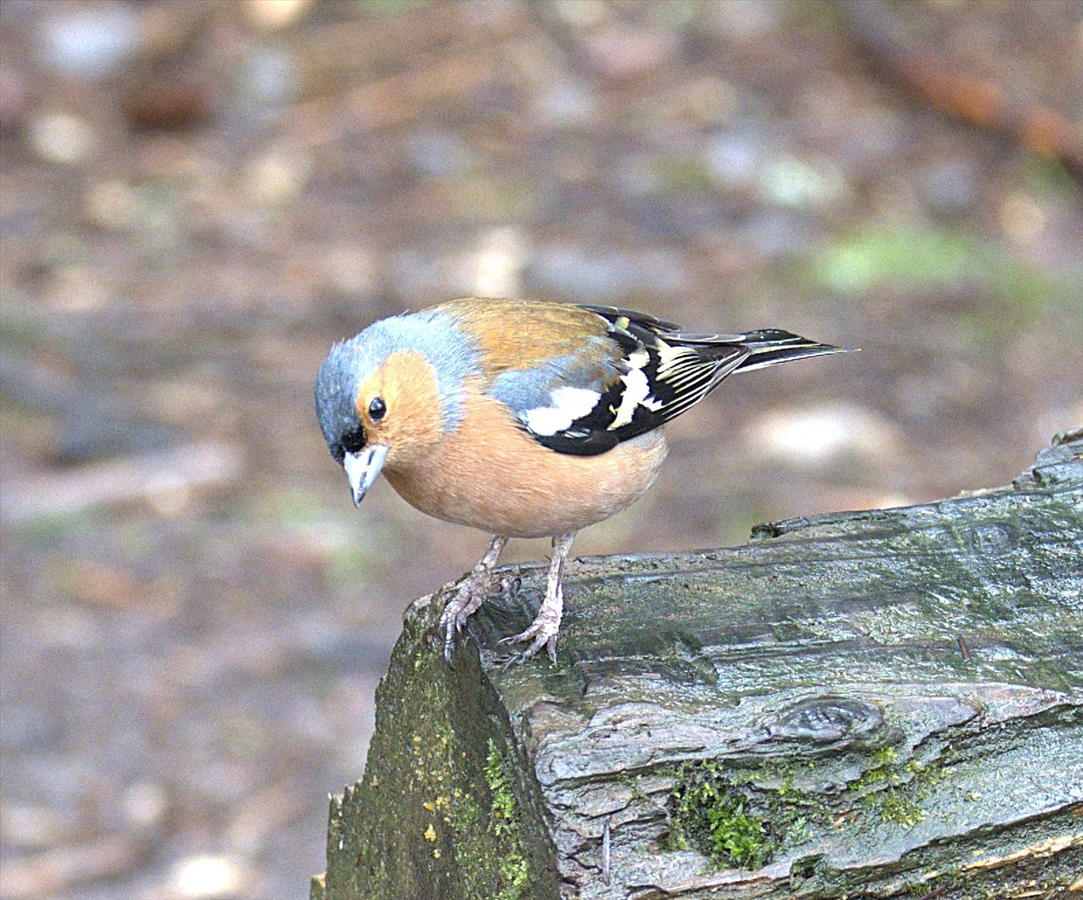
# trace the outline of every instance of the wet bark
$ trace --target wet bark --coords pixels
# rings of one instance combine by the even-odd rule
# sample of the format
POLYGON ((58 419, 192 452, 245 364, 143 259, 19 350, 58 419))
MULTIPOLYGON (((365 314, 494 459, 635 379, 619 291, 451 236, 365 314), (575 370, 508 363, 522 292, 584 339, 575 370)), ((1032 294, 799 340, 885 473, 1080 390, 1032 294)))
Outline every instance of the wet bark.
POLYGON ((569 565, 558 665, 542 658, 506 666, 501 638, 525 628, 546 588, 544 566, 505 569, 522 581, 519 590, 486 601, 451 671, 433 638, 444 594, 415 602, 378 697, 377 727, 363 780, 332 801, 327 873, 313 880, 313 898, 645 898, 965 896, 978 887, 993 897, 1083 889, 1083 431, 1061 434, 1012 485, 916 507, 845 513, 760 526, 748 545, 705 552, 584 559, 569 565))

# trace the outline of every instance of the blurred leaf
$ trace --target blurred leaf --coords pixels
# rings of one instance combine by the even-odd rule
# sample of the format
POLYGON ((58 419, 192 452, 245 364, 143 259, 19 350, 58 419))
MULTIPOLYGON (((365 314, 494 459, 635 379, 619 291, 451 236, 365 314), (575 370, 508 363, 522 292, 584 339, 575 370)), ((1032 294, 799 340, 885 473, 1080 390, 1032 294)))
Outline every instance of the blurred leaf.
POLYGON ((991 292, 999 299, 1024 307, 1041 307, 1068 302, 1073 293, 1067 278, 1059 278, 1014 256, 1003 247, 964 232, 933 228, 928 230, 870 230, 830 246, 811 262, 814 274, 825 286, 842 293, 854 294, 889 285, 902 292, 968 287, 991 292))

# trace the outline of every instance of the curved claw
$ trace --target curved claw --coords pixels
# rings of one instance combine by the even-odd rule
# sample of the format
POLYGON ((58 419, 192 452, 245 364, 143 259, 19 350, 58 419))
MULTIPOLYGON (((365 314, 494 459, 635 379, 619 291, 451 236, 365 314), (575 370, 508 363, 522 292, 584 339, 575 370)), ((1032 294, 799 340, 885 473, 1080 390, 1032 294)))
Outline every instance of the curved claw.
POLYGON ((443 635, 445 660, 449 666, 454 667, 452 661, 458 638, 470 616, 480 607, 492 583, 493 569, 506 542, 507 537, 495 536, 492 541, 488 550, 471 574, 461 585, 453 598, 447 602, 440 617, 439 628, 443 635))
POLYGON ((443 650, 445 661, 449 667, 454 668, 453 656, 456 645, 456 639, 459 629, 448 627, 441 623, 441 628, 444 634, 443 646, 443 650))
POLYGON ((475 596, 478 586, 472 577, 462 585, 457 593, 445 606, 439 622, 439 631, 443 636, 444 655, 446 663, 453 668, 452 658, 460 635, 469 616, 479 606, 484 595, 484 589, 481 589, 479 596, 475 596))
POLYGON ((529 642, 529 644, 513 657, 516 661, 523 662, 535 656, 545 646, 547 650, 547 654, 552 662, 556 664, 556 644, 557 632, 548 633, 546 626, 536 620, 531 626, 519 634, 502 639, 501 643, 511 644, 529 642))

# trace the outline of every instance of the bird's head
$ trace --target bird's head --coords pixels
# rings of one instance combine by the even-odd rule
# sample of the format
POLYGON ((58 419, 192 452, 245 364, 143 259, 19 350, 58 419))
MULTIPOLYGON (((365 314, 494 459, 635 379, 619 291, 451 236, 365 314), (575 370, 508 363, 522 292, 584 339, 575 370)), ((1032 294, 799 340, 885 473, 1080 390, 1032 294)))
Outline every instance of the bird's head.
POLYGON ((355 506, 360 503, 384 467, 399 470, 420 462, 448 430, 455 427, 461 414, 463 381, 474 355, 450 324, 419 314, 381 320, 351 339, 335 345, 320 368, 315 387, 316 413, 332 457, 346 469, 355 506))

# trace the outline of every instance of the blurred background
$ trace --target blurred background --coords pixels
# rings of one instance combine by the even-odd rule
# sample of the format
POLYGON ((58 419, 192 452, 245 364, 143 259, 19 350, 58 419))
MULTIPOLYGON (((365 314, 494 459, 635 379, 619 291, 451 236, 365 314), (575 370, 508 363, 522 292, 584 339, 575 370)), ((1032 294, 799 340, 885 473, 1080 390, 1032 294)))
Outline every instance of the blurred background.
MULTIPOLYGON (((373 696, 408 602, 471 569, 489 536, 423 518, 381 482, 357 511, 315 425, 310 391, 328 346, 382 316, 464 295, 517 295, 635 307, 700 331, 776 326, 863 351, 734 378, 672 428, 672 456, 652 492, 628 512, 579 535, 579 555, 739 544, 761 520, 924 501, 1009 482, 1059 430, 1083 422, 1083 5, 1077 2, 726 2, 617 0, 304 2, 3 2, 0 6, 0 417, 0 589, 0 895, 15 898, 305 898, 309 875, 322 870, 327 797, 360 776, 373 720, 373 696)), ((513 542, 506 560, 543 558, 542 542, 513 542)))

